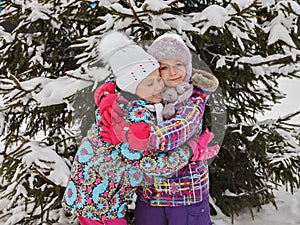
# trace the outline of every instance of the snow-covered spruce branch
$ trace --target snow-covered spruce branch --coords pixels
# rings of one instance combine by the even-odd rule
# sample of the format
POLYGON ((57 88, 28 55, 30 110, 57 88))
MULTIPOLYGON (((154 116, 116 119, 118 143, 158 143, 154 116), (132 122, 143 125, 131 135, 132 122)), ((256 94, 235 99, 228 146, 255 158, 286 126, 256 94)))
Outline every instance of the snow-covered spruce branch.
POLYGON ((140 25, 145 26, 145 25, 140 19, 136 13, 132 5, 130 0, 127 0, 127 4, 129 5, 130 9, 132 12, 132 13, 140 25))
POLYGON ((299 17, 300 17, 300 11, 298 12, 295 11, 290 2, 286 3, 288 4, 288 9, 294 14, 299 17))
MULTIPOLYGON (((40 171, 42 169, 46 169, 39 166, 39 165, 34 162, 33 162, 31 166, 28 169, 33 172, 37 174, 48 183, 53 185, 56 186, 56 184, 52 181, 49 179, 48 178, 45 174, 40 171)), ((51 171, 50 169, 47 170, 51 171)))
POLYGON ((245 129, 253 131, 257 130, 256 131, 252 136, 248 136, 247 139, 251 142, 265 129, 271 129, 269 128, 278 129, 289 129, 293 128, 294 129, 300 126, 300 124, 294 124, 286 123, 286 121, 288 121, 298 115, 300 115, 300 110, 293 113, 287 114, 286 116, 275 118, 277 119, 268 119, 254 123, 250 124, 244 122, 240 123, 230 124, 226 125, 229 129, 229 127, 233 129, 233 132, 236 132, 242 134, 245 129), (282 127, 281 125, 285 126, 286 127, 282 127))
POLYGON ((25 91, 21 86, 20 82, 18 80, 13 74, 9 74, 9 77, 11 77, 16 86, 16 88, 20 90, 25 91))
POLYGON ((256 7, 260 6, 261 2, 260 0, 255 0, 250 4, 248 4, 250 5, 246 7, 241 10, 238 4, 234 2, 235 3, 230 3, 230 4, 236 11, 236 13, 232 14, 230 14, 228 15, 232 17, 237 16, 241 16, 246 13, 247 13, 255 7, 256 7))
POLYGON ((238 197, 247 196, 251 196, 255 194, 259 194, 258 193, 266 191, 276 189, 272 186, 270 185, 266 185, 262 187, 261 187, 258 189, 251 191, 236 193, 238 194, 230 192, 228 189, 224 191, 223 196, 230 197, 238 197))
MULTIPOLYGON (((135 10, 130 2, 127 2, 129 9, 131 13, 129 16, 127 12, 125 13, 117 9, 119 8, 115 7, 112 6, 108 8, 108 9, 112 11, 113 14, 120 15, 114 20, 116 21, 122 19, 122 17, 131 18, 133 21, 134 19, 139 23, 137 24, 131 23, 128 28, 127 26, 126 28, 128 29, 130 27, 134 26, 141 27, 139 26, 146 27, 150 28, 150 26, 142 21, 139 17, 144 15, 138 15, 138 14, 135 10)), ((123 9, 124 9, 120 4, 119 6, 123 9)), ((143 14, 145 13, 143 12, 142 12, 143 14)), ((146 13, 145 15, 147 15, 146 13)))
POLYGON ((91 79, 88 79, 83 77, 79 77, 68 72, 67 72, 64 74, 68 77, 73 78, 77 80, 82 80, 88 82, 92 82, 95 80, 91 79))
POLYGON ((17 78, 17 77, 12 74, 9 74, 9 78, 10 76, 12 80, 15 84, 16 88, 27 94, 28 93, 30 93, 36 90, 41 87, 41 83, 37 83, 36 86, 35 86, 31 89, 25 89, 24 86, 23 88, 21 83, 17 78))
POLYGON ((300 115, 300 110, 298 111, 297 111, 293 113, 288 114, 282 117, 280 117, 276 120, 279 122, 281 122, 287 125, 291 125, 296 127, 300 127, 300 124, 291 124, 286 122, 291 120, 290 119, 294 118, 295 116, 300 115))
MULTIPOLYGON (((21 138, 21 142, 19 146, 13 151, 7 152, 10 150, 8 150, 10 146, 9 147, 12 138, 14 137, 14 133, 10 133, 5 137, 6 141, 4 148, 4 150, 0 152, 0 155, 3 155, 4 159, 11 160, 21 163, 21 159, 19 157, 29 152, 28 150, 30 148, 28 147, 23 148, 29 141, 22 137, 21 138)), ((4 166, 3 164, 2 166, 4 166)))

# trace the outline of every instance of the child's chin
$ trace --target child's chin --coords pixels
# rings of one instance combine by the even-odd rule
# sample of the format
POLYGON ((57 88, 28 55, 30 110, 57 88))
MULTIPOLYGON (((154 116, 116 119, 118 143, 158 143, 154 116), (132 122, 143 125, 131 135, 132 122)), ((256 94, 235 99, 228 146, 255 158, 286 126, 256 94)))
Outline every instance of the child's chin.
POLYGON ((169 87, 174 88, 181 82, 174 81, 172 82, 168 82, 168 85, 165 86, 169 87))

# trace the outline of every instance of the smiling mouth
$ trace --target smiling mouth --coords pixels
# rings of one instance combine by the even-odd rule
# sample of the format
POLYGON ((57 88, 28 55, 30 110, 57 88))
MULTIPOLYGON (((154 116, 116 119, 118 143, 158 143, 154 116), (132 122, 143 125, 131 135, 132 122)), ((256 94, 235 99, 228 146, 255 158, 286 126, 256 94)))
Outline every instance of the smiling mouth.
POLYGON ((179 78, 173 78, 169 80, 171 81, 175 81, 180 80, 180 76, 179 78))

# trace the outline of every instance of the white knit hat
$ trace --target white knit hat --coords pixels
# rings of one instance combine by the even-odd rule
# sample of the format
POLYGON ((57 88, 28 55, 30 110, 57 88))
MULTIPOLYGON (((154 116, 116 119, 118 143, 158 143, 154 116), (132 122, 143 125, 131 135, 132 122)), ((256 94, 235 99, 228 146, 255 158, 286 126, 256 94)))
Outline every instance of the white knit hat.
POLYGON ((153 56, 159 61, 170 59, 174 59, 179 60, 183 62, 185 66, 187 74, 186 81, 190 79, 192 71, 192 57, 190 52, 188 48, 180 36, 176 34, 172 33, 165 33, 156 39, 149 47, 147 52, 153 56))
POLYGON ((159 64, 157 60, 152 56, 147 53, 142 47, 138 46, 124 34, 117 31, 113 31, 105 35, 101 40, 98 46, 98 49, 100 56, 104 62, 109 64, 116 78, 116 84, 121 90, 129 92, 135 95, 138 84, 146 77, 156 69, 159 68, 159 64))

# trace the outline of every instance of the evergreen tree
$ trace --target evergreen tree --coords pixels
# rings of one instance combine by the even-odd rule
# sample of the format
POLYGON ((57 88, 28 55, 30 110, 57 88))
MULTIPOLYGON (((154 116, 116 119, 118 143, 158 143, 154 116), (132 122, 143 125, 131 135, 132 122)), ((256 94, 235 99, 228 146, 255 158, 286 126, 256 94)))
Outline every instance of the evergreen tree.
POLYGON ((0 116, 1 141, 5 144, 1 151, 0 220, 4 219, 9 224, 49 224, 66 223, 73 220, 65 217, 60 205, 61 198, 72 161, 80 140, 92 122, 93 110, 92 91, 110 72, 99 66, 96 51, 96 44, 103 34, 111 30, 121 30, 134 37, 136 41, 151 40, 166 32, 174 32, 181 35, 193 52, 206 62, 212 71, 220 79, 220 90, 213 95, 206 113, 206 125, 211 128, 222 146, 219 155, 210 165, 211 195, 215 205, 227 215, 233 215, 245 207, 258 207, 270 201, 276 206, 272 189, 285 184, 290 191, 300 186, 299 175, 300 162, 299 147, 299 127, 289 122, 299 111, 281 117, 275 120, 258 121, 256 117, 258 113, 263 113, 285 97, 278 89, 278 79, 283 77, 299 79, 299 47, 300 9, 299 0, 251 1, 179 1, 147 0, 127 1, 110 0, 96 1, 21 0, 1 2, 0 24, 9 22, 14 25, 13 31, 0 27, 0 91, 1 95, 0 116), (221 120, 225 115, 225 122, 221 120))

